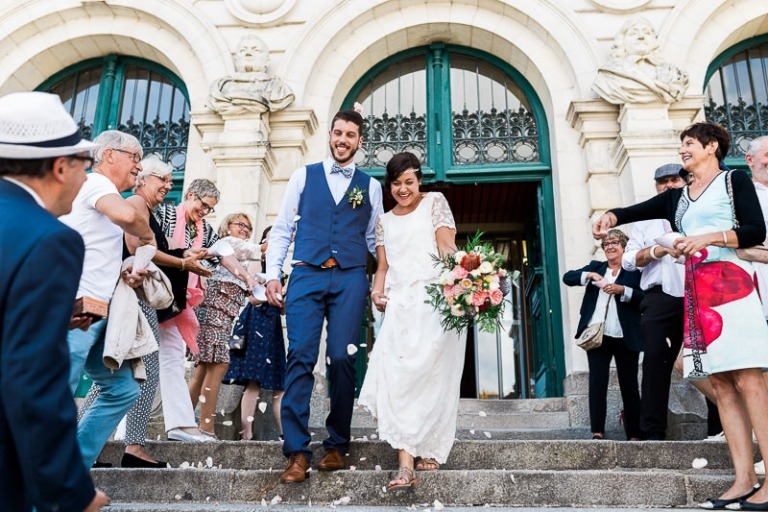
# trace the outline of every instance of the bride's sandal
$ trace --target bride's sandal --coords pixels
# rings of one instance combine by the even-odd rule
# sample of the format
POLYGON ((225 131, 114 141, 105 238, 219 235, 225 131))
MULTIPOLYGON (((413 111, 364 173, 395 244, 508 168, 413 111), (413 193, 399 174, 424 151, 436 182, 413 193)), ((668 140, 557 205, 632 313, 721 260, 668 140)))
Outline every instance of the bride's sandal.
POLYGON ((390 473, 390 480, 387 486, 387 490, 389 490, 409 488, 416 485, 418 481, 413 470, 407 467, 400 467, 397 472, 390 473))
POLYGON ((416 457, 414 461, 415 463, 415 471, 435 471, 439 469, 440 465, 434 458, 428 458, 416 457))

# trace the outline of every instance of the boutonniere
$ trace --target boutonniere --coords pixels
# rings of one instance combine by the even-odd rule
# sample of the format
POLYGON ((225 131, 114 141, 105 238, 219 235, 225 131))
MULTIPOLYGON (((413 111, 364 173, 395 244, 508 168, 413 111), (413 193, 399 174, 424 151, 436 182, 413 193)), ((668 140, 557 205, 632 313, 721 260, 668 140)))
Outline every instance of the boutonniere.
POLYGON ((361 189, 357 186, 348 191, 347 194, 348 201, 352 208, 354 209, 359 206, 365 204, 365 189, 361 189))

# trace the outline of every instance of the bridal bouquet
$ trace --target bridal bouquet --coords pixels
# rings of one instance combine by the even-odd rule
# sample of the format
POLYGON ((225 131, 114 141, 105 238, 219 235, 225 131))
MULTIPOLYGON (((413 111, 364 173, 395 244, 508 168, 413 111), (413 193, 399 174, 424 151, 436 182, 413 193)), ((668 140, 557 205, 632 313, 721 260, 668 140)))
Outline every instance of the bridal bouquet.
POLYGON ((436 265, 443 270, 437 283, 426 286, 430 298, 429 303, 442 315, 441 324, 446 331, 453 330, 459 332, 475 322, 480 330, 487 332, 494 332, 500 324, 505 305, 504 296, 509 292, 509 283, 506 270, 502 268, 503 257, 494 251, 491 244, 479 241, 483 233, 478 231, 473 237, 469 238, 466 247, 442 258, 433 255, 436 265))

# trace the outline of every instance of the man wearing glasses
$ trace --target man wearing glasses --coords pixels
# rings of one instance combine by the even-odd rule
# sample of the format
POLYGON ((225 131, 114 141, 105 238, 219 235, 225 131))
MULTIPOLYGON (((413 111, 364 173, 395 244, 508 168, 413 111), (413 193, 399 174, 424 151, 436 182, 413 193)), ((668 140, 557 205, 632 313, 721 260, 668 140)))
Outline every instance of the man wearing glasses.
MULTIPOLYGON (((121 273, 124 231, 138 237, 142 244, 155 244, 154 236, 148 224, 134 207, 119 194, 133 188, 139 171, 142 150, 137 138, 125 133, 111 130, 101 133, 95 140, 93 172, 89 174, 85 183, 75 199, 71 214, 62 217, 62 221, 80 233, 85 243, 86 251, 77 296, 90 298, 109 303, 121 273)), ((139 394, 139 383, 134 379, 131 364, 125 364, 115 371, 108 369, 102 362, 107 319, 83 319, 80 328, 70 331, 68 338, 71 366, 69 386, 74 394, 84 369, 94 383, 100 387, 101 393, 81 419, 78 428, 78 440, 86 467, 91 467, 111 434, 121 419, 133 405, 139 394)), ((142 285, 143 273, 128 272, 121 275, 125 283, 134 288, 142 285)))
POLYGON ((17 92, 0 98, 0 212, 0 253, 2 257, 0 268, 0 453, 0 501, 3 511, 58 510, 95 512, 110 501, 103 492, 95 490, 87 468, 83 464, 76 438, 76 407, 67 386, 69 367, 66 340, 85 250, 82 238, 55 218, 72 210, 72 202, 86 179, 85 169, 91 165, 90 150, 95 146, 80 136, 76 124, 55 95, 38 92, 17 92))

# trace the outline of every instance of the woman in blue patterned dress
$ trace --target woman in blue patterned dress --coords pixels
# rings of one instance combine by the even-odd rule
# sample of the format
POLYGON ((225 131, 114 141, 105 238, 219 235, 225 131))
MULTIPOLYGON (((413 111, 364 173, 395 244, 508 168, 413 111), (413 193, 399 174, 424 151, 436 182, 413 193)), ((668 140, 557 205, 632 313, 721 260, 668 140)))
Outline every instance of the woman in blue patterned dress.
MULTIPOLYGON (((282 394, 283 396, 286 358, 281 315, 281 311, 267 303, 260 303, 253 299, 249 299, 249 303, 243 311, 235 326, 233 334, 241 337, 244 341, 245 346, 244 350, 231 350, 230 355, 230 367, 223 381, 245 386, 241 402, 241 440, 249 440, 253 438, 252 422, 262 389, 272 390, 272 409, 281 437, 282 433, 280 413, 282 394)), ((271 226, 264 230, 261 241, 262 272, 265 271, 265 255, 268 244, 268 236, 271 226)))

